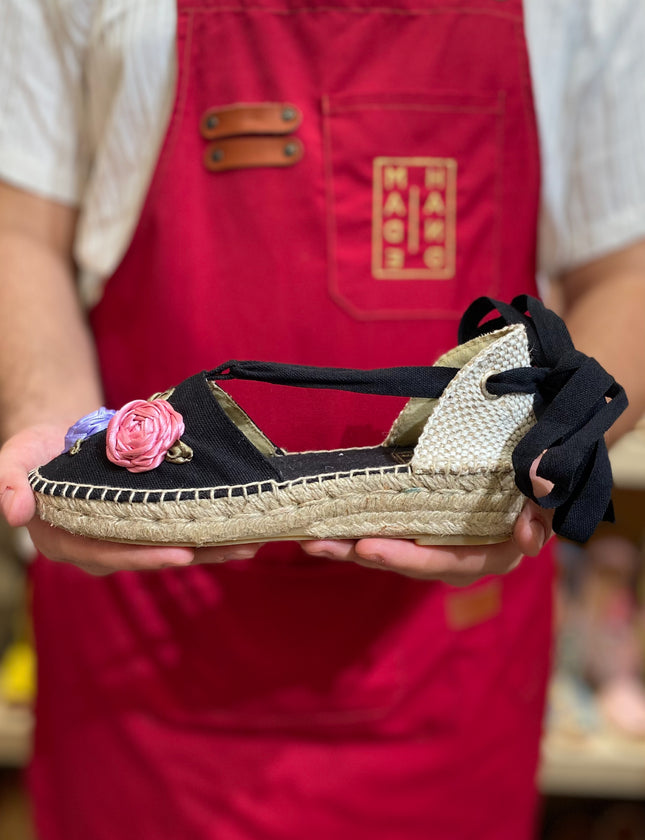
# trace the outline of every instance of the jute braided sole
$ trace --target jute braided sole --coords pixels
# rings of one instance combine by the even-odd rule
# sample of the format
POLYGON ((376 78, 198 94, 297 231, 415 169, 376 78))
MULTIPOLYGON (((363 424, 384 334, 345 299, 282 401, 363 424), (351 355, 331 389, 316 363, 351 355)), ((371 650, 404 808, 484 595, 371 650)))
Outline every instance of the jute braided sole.
POLYGON ((37 473, 32 475, 39 516, 44 520, 67 531, 105 540, 134 543, 203 546, 296 539, 337 539, 376 536, 410 538, 426 544, 470 544, 498 542, 508 539, 525 500, 515 485, 512 470, 455 475, 421 475, 399 468, 394 472, 377 471, 343 476, 321 476, 315 481, 297 481, 274 485, 267 491, 266 484, 243 487, 243 492, 217 498, 196 497, 186 498, 187 490, 181 490, 181 500, 166 499, 160 502, 103 501, 99 499, 82 498, 82 489, 74 495, 53 495, 53 484, 40 487, 37 473))

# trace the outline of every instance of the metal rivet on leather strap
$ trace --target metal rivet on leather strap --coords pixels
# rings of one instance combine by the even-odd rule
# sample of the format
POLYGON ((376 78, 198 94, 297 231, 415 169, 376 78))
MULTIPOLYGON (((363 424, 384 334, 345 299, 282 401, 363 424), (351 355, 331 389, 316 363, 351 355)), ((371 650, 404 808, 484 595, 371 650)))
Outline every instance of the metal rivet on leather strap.
POLYGON ((297 114, 296 110, 293 106, 288 106, 283 109, 282 114, 282 119, 287 122, 294 120, 297 114))
POLYGON ((298 148, 297 144, 293 142, 288 142, 284 148, 284 152, 285 156, 289 157, 293 157, 298 152, 298 148))
POLYGON ((215 148, 211 153, 211 159, 215 162, 220 162, 224 156, 224 151, 220 148, 215 148))
POLYGON ((212 114, 208 116, 205 124, 207 128, 212 130, 216 128, 219 124, 219 119, 216 115, 212 114))

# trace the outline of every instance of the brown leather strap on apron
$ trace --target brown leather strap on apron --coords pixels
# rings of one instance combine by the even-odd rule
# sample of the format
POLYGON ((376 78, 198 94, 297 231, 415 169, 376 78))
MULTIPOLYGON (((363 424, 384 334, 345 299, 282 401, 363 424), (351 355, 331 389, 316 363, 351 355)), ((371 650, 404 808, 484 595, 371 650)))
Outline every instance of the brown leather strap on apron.
POLYGON ((250 137, 246 136, 223 139, 209 145, 204 153, 204 165, 210 171, 214 172, 257 167, 285 167, 292 166, 302 158, 304 149, 301 141, 294 136, 280 137, 250 137))
POLYGON ((209 140, 242 135, 285 135, 295 130, 301 123, 302 115, 299 109, 288 103, 255 103, 251 104, 235 104, 224 107, 207 109, 200 122, 200 132, 203 138, 209 140))

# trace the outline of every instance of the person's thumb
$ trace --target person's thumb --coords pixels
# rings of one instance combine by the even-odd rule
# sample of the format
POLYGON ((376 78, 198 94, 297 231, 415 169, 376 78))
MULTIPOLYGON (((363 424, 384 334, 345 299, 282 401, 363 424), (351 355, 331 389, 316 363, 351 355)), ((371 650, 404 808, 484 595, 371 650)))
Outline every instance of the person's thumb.
POLYGON ((60 451, 57 434, 44 427, 34 427, 34 429, 24 430, 8 440, 0 451, 0 512, 11 527, 18 527, 28 524, 36 513, 35 498, 28 481, 29 470, 48 460, 60 451))
POLYGON ((0 465, 0 510, 8 524, 12 527, 17 527, 25 525, 32 519, 36 511, 34 496, 28 483, 24 472, 11 468, 4 468, 4 465, 0 465))
POLYGON ((25 463, 24 453, 20 447, 15 445, 14 439, 10 439, 0 451, 0 511, 7 522, 12 527, 17 527, 25 525, 32 519, 36 511, 34 496, 28 482, 28 468, 25 463))

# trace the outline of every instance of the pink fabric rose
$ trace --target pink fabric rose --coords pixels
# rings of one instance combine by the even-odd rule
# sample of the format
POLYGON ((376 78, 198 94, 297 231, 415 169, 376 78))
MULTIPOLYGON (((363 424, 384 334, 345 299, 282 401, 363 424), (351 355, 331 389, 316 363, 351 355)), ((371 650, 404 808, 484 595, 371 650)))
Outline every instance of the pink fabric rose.
POLYGON ((179 439, 184 432, 185 428, 182 416, 165 399, 143 400, 139 399, 127 403, 112 417, 107 427, 106 452, 108 459, 116 465, 124 467, 132 472, 141 472, 154 469, 163 461, 167 452, 179 439))

